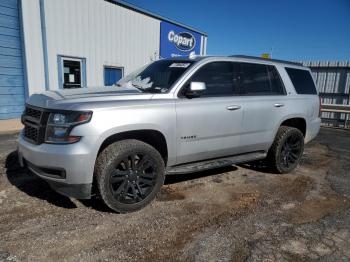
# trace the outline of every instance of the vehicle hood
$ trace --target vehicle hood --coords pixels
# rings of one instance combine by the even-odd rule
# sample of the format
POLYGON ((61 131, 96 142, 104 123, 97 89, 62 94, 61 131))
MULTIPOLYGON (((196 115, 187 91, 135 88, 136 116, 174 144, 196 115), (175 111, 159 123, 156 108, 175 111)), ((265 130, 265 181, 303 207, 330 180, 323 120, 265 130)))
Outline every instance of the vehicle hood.
POLYGON ((94 87, 92 88, 85 88, 69 89, 52 91, 48 91, 38 94, 33 94, 27 101, 28 104, 39 107, 49 108, 68 109, 73 109, 85 105, 85 107, 90 104, 90 106, 108 102, 119 101, 142 100, 152 99, 152 94, 148 93, 144 93, 135 88, 109 87, 94 87))

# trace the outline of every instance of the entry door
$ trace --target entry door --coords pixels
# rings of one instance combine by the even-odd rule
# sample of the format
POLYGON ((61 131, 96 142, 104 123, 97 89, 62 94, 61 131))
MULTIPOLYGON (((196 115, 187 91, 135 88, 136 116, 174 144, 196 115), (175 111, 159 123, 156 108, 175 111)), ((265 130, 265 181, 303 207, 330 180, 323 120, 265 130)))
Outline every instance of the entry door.
POLYGON ((116 84, 122 77, 123 76, 123 72, 122 68, 110 67, 105 67, 104 70, 104 85, 107 86, 112 86, 116 84))
POLYGON ((243 115, 240 103, 240 97, 236 95, 240 92, 234 83, 233 68, 233 63, 229 62, 213 62, 205 65, 196 72, 180 93, 180 97, 176 103, 177 125, 177 160, 178 164, 183 163, 208 159, 231 155, 239 153, 242 118, 243 115), (185 97, 186 89, 192 81, 195 82, 205 82, 207 90, 199 97, 190 99, 185 97))

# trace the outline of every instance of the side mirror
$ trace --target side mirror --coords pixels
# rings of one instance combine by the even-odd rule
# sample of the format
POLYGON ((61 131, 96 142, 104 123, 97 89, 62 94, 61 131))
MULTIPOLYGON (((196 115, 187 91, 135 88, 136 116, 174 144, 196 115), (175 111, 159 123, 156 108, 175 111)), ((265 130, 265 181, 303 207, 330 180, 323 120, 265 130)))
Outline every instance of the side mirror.
POLYGON ((187 90, 185 96, 189 98, 193 98, 198 97, 206 90, 206 84, 203 82, 191 82, 188 89, 187 90))

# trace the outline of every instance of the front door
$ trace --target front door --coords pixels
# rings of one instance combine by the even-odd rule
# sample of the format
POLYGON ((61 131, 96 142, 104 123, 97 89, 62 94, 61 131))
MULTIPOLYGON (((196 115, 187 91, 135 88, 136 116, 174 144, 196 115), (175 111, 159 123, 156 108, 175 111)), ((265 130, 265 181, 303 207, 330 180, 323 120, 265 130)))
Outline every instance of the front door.
POLYGON ((243 116, 241 107, 238 87, 235 83, 234 68, 235 64, 231 62, 213 62, 203 66, 193 75, 180 92, 179 98, 176 103, 177 125, 176 131, 177 137, 177 164, 237 154, 239 151, 242 116, 243 116), (186 98, 184 89, 188 88, 190 82, 204 82, 206 85, 206 90, 198 98, 186 98))

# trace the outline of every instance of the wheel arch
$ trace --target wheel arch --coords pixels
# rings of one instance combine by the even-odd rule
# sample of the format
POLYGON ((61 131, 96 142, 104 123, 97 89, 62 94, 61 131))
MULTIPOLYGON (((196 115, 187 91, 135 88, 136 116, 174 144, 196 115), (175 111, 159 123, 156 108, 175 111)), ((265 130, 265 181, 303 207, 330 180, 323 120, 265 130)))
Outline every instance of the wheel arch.
POLYGON ((286 116, 282 119, 280 121, 276 126, 271 138, 271 142, 268 148, 271 146, 277 134, 279 128, 284 125, 297 128, 303 133, 304 138, 306 137, 307 129, 307 121, 305 116, 301 115, 296 115, 292 114, 294 115, 288 115, 286 116))
POLYGON ((141 141, 150 145, 156 149, 161 155, 164 161, 165 165, 167 164, 169 154, 167 142, 166 138, 163 133, 158 130, 152 129, 140 129, 136 130, 126 131, 111 134, 104 139, 99 148, 97 155, 104 149, 109 145, 115 142, 128 139, 135 139, 141 141))
POLYGON ((306 130, 307 126, 306 119, 302 117, 292 117, 287 119, 286 119, 279 125, 282 126, 286 126, 293 127, 299 129, 302 133, 305 139, 306 134, 306 130))

